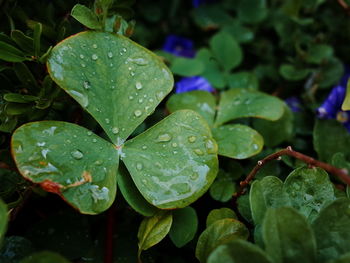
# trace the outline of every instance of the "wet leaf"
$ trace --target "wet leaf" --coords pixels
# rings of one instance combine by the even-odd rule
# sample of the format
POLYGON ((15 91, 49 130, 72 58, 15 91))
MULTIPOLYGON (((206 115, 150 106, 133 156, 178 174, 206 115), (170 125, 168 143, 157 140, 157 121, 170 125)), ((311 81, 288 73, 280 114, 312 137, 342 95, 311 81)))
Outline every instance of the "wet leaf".
POLYGON ((37 252, 29 256, 24 259, 23 259, 18 263, 46 263, 50 262, 55 263, 69 263, 69 261, 60 255, 54 252, 44 251, 40 252, 37 252))
POLYGON ((189 91, 191 92, 181 93, 175 94, 170 97, 166 104, 167 108, 171 113, 183 109, 188 109, 193 110, 197 112, 203 116, 210 126, 213 124, 215 113, 215 105, 216 107, 215 97, 211 93, 204 91, 189 91))
POLYGON ((186 207, 181 209, 175 210, 173 213, 173 222, 169 234, 170 238, 175 245, 175 246, 179 248, 185 245, 193 239, 197 231, 198 225, 198 218, 196 212, 196 210, 191 207, 186 207))
POLYGON ((350 245, 349 241, 350 237, 350 200, 347 198, 341 198, 334 201, 325 207, 321 210, 319 215, 314 221, 312 225, 313 230, 314 230, 318 248, 317 255, 318 262, 326 262, 332 259, 336 259, 350 250, 350 245))
POLYGON ((8 213, 6 204, 0 199, 0 246, 1 248, 2 241, 5 235, 7 229, 8 219, 8 213))
POLYGON ((118 172, 118 185, 121 192, 123 196, 129 205, 136 211, 144 216, 153 216, 159 209, 147 202, 136 187, 129 173, 123 164, 120 164, 118 172))
POLYGON ((285 181, 284 186, 284 190, 288 195, 292 206, 298 210, 307 220, 311 222, 318 214, 323 206, 328 203, 334 200, 335 198, 333 187, 333 185, 330 181, 328 175, 325 171, 320 168, 308 168, 302 167, 295 170, 289 175, 285 181))
POLYGON ((71 12, 71 16, 73 17, 82 24, 87 27, 91 29, 101 29, 101 24, 98 20, 97 16, 96 15, 92 10, 85 6, 80 4, 76 4, 73 8, 71 12))
POLYGON ((138 233, 138 237, 139 243, 138 242, 139 250, 139 255, 141 254, 142 250, 146 250, 151 247, 158 243, 167 235, 170 230, 172 223, 173 219, 171 213, 166 211, 160 211, 152 217, 146 217, 141 223, 138 233))
POLYGON ((181 110, 172 114, 141 134, 128 141, 123 148, 121 157, 130 173, 132 178, 138 189, 147 201, 156 206, 163 209, 177 208, 181 208, 186 206, 198 199, 203 194, 204 194, 214 180, 218 170, 217 147, 216 142, 212 139, 210 130, 205 121, 200 115, 190 110, 181 110))
POLYGON ((221 245, 214 250, 210 255, 207 262, 210 263, 258 263, 256 262, 263 263, 272 263, 272 262, 265 252, 258 246, 244 240, 237 239, 225 244, 221 245))
POLYGON ((219 220, 227 218, 237 219, 237 217, 235 213, 232 209, 223 207, 225 208, 215 209, 211 210, 207 217, 206 222, 206 226, 207 228, 213 223, 219 220))
POLYGON ((88 112, 94 117, 115 144, 122 145, 125 140, 155 109, 160 102, 171 90, 173 86, 173 78, 170 72, 157 56, 129 39, 120 35, 100 32, 81 32, 61 42, 53 48, 47 63, 49 72, 53 80, 70 95, 88 112))
POLYGON ((245 159, 252 156, 258 154, 262 150, 264 143, 263 137, 256 131, 248 126, 239 124, 232 124, 230 125, 224 125, 217 128, 212 129, 213 136, 216 141, 218 145, 218 154, 224 156, 237 159, 245 159))
POLYGON ((219 104, 218 111, 215 123, 216 127, 217 126, 234 119, 248 117, 255 117, 270 120, 277 120, 282 117, 284 110, 284 103, 279 99, 261 92, 251 90, 241 89, 231 89, 221 94, 221 99, 219 104))
POLYGON ((267 210, 264 220, 262 232, 266 253, 277 263, 294 263, 296 262, 315 263, 316 249, 316 243, 313 231, 303 215, 298 213, 294 208, 282 207, 275 209, 271 208, 267 210))
POLYGON ((59 195, 82 213, 91 214, 96 214, 105 210, 113 203, 116 192, 116 174, 118 167, 118 153, 113 145, 97 136, 90 131, 84 128, 70 123, 54 121, 44 121, 25 124, 15 131, 12 138, 12 153, 20 173, 27 179, 33 182, 41 185, 44 190, 55 193, 59 195))
POLYGON ((229 218, 218 220, 213 223, 200 235, 196 248, 196 257, 201 263, 206 262, 208 257, 213 250, 220 245, 228 242, 234 239, 240 238, 243 239, 247 239, 249 233, 247 228, 242 223, 235 219, 229 218))

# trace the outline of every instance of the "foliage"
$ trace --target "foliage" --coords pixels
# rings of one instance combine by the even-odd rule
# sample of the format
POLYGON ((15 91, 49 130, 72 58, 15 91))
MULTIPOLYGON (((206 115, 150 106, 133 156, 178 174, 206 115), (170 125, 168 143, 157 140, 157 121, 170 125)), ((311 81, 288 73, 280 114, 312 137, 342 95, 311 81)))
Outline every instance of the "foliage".
POLYGON ((350 113, 348 32, 350 27, 348 1, 300 0, 261 0, 143 1, 124 0, 36 1, 0 0, 2 19, 0 35, 0 124, 0 262, 10 263, 53 262, 206 262, 319 262, 332 263, 349 261, 350 228, 349 191, 340 179, 329 174, 324 170, 310 165, 315 163, 304 157, 309 166, 288 156, 264 163, 260 160, 288 145, 303 153, 328 164, 336 174, 350 169, 349 134, 350 113), (244 178, 259 168, 246 192, 244 178))

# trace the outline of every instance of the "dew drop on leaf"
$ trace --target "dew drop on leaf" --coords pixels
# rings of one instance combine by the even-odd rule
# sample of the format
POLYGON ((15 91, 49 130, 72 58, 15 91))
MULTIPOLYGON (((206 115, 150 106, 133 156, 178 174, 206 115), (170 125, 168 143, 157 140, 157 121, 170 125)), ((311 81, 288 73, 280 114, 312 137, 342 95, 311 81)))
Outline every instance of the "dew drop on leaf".
POLYGON ((74 90, 70 90, 69 92, 73 95, 78 102, 84 107, 87 107, 89 103, 88 97, 85 95, 79 92, 74 90))
POLYGON ((158 136, 156 141, 159 142, 167 142, 171 140, 172 138, 170 134, 166 133, 162 134, 161 134, 158 136))
POLYGON ((89 81, 84 81, 83 83, 83 87, 87 90, 91 88, 91 85, 89 81))
POLYGON ((194 152, 198 155, 203 155, 203 151, 199 149, 195 149, 194 152))
POLYGON ((81 54, 78 56, 82 59, 84 59, 84 55, 82 54, 81 54))
POLYGON ((192 143, 196 141, 196 137, 194 136, 190 136, 189 138, 188 136, 188 140, 191 144, 192 143))
POLYGON ((107 117, 105 120, 106 124, 109 124, 110 122, 110 121, 107 117))
POLYGON ((112 130, 113 135, 114 134, 118 134, 119 132, 119 128, 117 127, 113 127, 112 130))
POLYGON ((112 52, 108 52, 107 56, 110 58, 114 57, 113 56, 113 53, 112 52))
POLYGON ((137 90, 143 89, 142 88, 142 84, 140 82, 136 82, 135 86, 137 90))
POLYGON ((137 118, 138 117, 142 115, 142 111, 140 110, 136 110, 135 112, 134 110, 134 114, 137 118))
POLYGON ((71 155, 74 159, 79 160, 83 158, 83 153, 81 151, 77 150, 76 150, 72 152, 71 151, 71 155))
POLYGON ((97 60, 98 58, 99 57, 95 54, 93 54, 91 58, 94 60, 97 60))
POLYGON ((137 163, 136 165, 136 169, 139 170, 139 171, 143 169, 143 167, 142 163, 137 163))
POLYGON ((97 44, 93 44, 92 47, 96 49, 97 48, 97 44))

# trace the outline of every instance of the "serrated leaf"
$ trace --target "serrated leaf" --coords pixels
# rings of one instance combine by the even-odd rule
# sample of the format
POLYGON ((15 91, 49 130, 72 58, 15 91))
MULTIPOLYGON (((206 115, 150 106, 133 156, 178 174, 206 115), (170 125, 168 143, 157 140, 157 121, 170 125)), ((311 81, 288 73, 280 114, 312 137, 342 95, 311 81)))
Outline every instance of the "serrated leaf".
POLYGON ((246 125, 236 124, 230 124, 228 125, 224 125, 217 128, 212 129, 213 136, 216 141, 218 145, 218 154, 224 156, 237 159, 245 159, 252 156, 258 154, 262 150, 264 143, 263 137, 255 130, 246 125))
POLYGON ((313 230, 314 230, 318 248, 317 255, 317 262, 327 262, 327 260, 336 259, 350 250, 350 200, 347 198, 341 198, 334 201, 327 206, 323 208, 318 216, 314 221, 312 225, 313 230))
POLYGON ((228 262, 237 263, 272 263, 272 262, 265 252, 258 246, 244 240, 237 239, 230 242, 226 244, 221 245, 214 250, 210 255, 207 262, 210 263, 230 263, 228 262))
POLYGON ((216 127, 217 126, 234 119, 248 117, 254 117, 261 118, 269 120, 276 120, 282 117, 284 110, 284 103, 279 99, 261 92, 243 89, 231 89, 221 94, 221 99, 219 104, 218 111, 215 123, 216 127))
POLYGON ((169 99, 166 104, 168 110, 172 113, 178 110, 187 109, 193 110, 197 112, 203 116, 210 126, 213 124, 215 113, 215 109, 216 105, 215 98, 211 93, 204 91, 189 91, 191 92, 180 93, 172 95, 169 99))
POLYGON ((187 207, 180 209, 173 211, 173 222, 169 234, 170 238, 175 245, 175 246, 179 248, 185 245, 193 239, 197 231, 198 225, 198 218, 195 210, 191 207, 187 207))
POLYGON ((305 262, 306 263, 315 263, 316 247, 316 243, 313 232, 310 225, 307 223, 306 219, 293 208, 282 207, 275 209, 271 208, 267 210, 264 220, 262 232, 263 232, 263 238, 267 254, 272 258, 274 262, 285 263, 305 262))
POLYGON ((218 220, 213 223, 200 235, 196 248, 196 258, 202 263, 207 262, 207 258, 214 249, 220 245, 228 242, 231 240, 239 238, 243 239, 247 239, 249 232, 247 228, 240 222, 235 219, 228 218, 224 219, 218 220))
POLYGON ((162 209, 179 208, 185 207, 199 198, 209 187, 216 177, 218 167, 217 150, 216 142, 212 139, 210 130, 205 121, 200 115, 190 110, 181 110, 172 114, 144 132, 136 137, 126 142, 123 148, 121 157, 130 173, 134 182, 138 189, 148 202, 162 209))
POLYGON ((170 68, 173 73, 182 76, 186 76, 186 77, 198 75, 202 73, 204 69, 204 65, 200 60, 182 57, 176 57, 172 62, 171 68, 170 68))
POLYGON ((237 217, 235 213, 232 209, 223 207, 225 208, 215 209, 211 210, 207 217, 206 222, 206 226, 207 228, 213 223, 219 220, 227 218, 237 219, 237 217))
POLYGON ((243 54, 240 46, 237 41, 233 37, 233 36, 226 32, 222 31, 213 36, 210 40, 210 46, 213 54, 225 71, 229 71, 236 67, 241 63, 243 58, 243 54))
POLYGON ((153 216, 159 209, 147 202, 136 187, 129 173, 123 164, 119 164, 118 177, 118 185, 121 192, 123 196, 129 205, 136 211, 144 216, 153 216))
POLYGON ((73 17, 82 24, 87 27, 91 29, 95 29, 96 30, 101 29, 101 24, 98 20, 98 18, 94 12, 92 10, 85 6, 80 4, 76 4, 73 8, 71 12, 71 16, 73 17))
POLYGON ((20 50, 10 44, 0 41, 0 60, 3 60, 9 62, 21 62, 26 60, 24 53, 20 50))
POLYGON ((166 211, 159 211, 158 213, 151 217, 146 218, 141 222, 137 236, 139 241, 138 245, 139 249, 139 256, 142 250, 146 250, 151 247, 158 243, 167 235, 170 230, 172 223, 173 219, 171 213, 166 211))
POLYGON ((160 102, 171 90, 173 86, 173 78, 169 70, 157 56, 129 39, 120 35, 100 32, 84 32, 75 35, 61 42, 53 48, 47 63, 49 72, 53 80, 63 89, 83 106, 97 121, 115 144, 121 145, 125 140, 155 109, 160 102))
POLYGON ((19 263, 46 263, 50 262, 59 263, 69 263, 69 261, 60 255, 54 252, 47 251, 43 251, 41 252, 37 252, 21 260, 19 263))
POLYGON ((259 83, 257 78, 253 73, 249 72, 239 72, 232 74, 228 75, 227 79, 228 85, 231 88, 241 88, 254 90, 258 90, 259 86, 259 83))
POLYGON ((28 123, 22 126, 15 131, 12 137, 12 152, 17 166, 21 174, 27 179, 33 182, 41 185, 44 190, 55 193, 59 195, 82 213, 89 214, 96 214, 105 210, 113 203, 116 192, 116 174, 118 167, 118 152, 113 145, 97 136, 90 131, 82 127, 70 123, 55 121, 43 121, 39 122, 28 123))
POLYGON ((308 168, 302 167, 293 171, 286 179, 284 185, 284 190, 289 196, 290 201, 292 206, 298 210, 307 220, 311 222, 317 215, 323 206, 328 203, 334 200, 335 198, 333 187, 333 185, 330 181, 328 175, 325 171, 320 168, 308 168))
POLYGON ((8 219, 8 213, 6 204, 0 199, 0 249, 1 247, 3 238, 4 238, 7 229, 8 219))

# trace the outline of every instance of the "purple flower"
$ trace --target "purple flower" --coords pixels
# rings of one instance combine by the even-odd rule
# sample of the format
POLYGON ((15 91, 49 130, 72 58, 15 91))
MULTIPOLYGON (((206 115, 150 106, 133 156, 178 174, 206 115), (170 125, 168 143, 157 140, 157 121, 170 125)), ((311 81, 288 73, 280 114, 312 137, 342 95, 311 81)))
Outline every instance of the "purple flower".
POLYGON ((195 76, 191 77, 187 77, 183 78, 175 84, 176 88, 176 93, 180 93, 192 91, 197 90, 201 90, 210 92, 214 92, 215 90, 208 81, 204 78, 200 76, 195 76))
POLYGON ((208 3, 214 2, 217 0, 192 0, 193 7, 198 8, 200 5, 208 3))
POLYGON ((289 97, 285 99, 285 101, 286 103, 293 112, 300 112, 301 110, 301 103, 299 99, 300 98, 298 98, 294 96, 290 97, 289 97))
POLYGON ((163 50, 172 54, 176 56, 190 57, 190 58, 194 57, 195 53, 194 47, 193 46, 193 42, 189 39, 182 37, 181 37, 174 35, 168 35, 163 46, 163 50))

